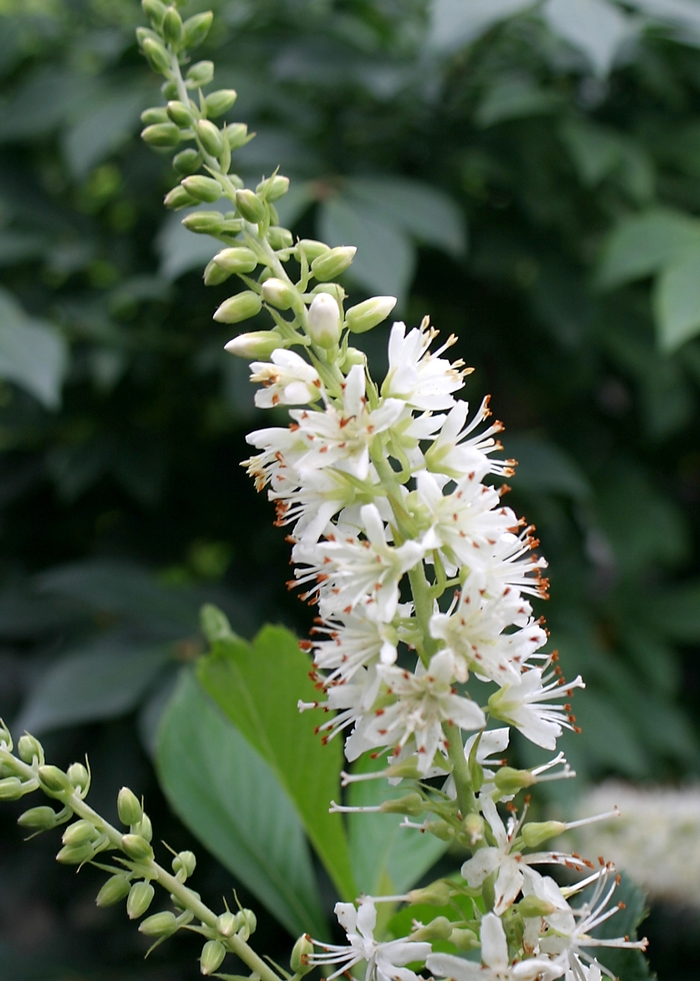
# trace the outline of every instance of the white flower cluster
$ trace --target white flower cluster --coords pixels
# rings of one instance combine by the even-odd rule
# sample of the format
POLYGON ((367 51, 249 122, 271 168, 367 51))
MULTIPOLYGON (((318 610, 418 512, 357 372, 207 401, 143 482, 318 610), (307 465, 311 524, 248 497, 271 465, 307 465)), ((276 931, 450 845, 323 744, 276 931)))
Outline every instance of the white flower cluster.
POLYGON ((610 806, 611 800, 619 803, 622 819, 584 827, 577 834, 577 843, 590 854, 605 854, 621 869, 625 871, 655 900, 700 909, 700 788, 696 785, 677 788, 646 786, 635 787, 615 781, 608 781, 589 792, 580 802, 579 811, 583 817, 610 806))
MULTIPOLYGON (((418 981, 407 963, 422 961, 435 976, 464 981, 567 977, 571 981, 598 981, 601 969, 583 949, 604 945, 641 947, 643 942, 595 940, 589 932, 618 909, 609 905, 615 885, 610 866, 597 868, 575 855, 552 851, 525 852, 568 827, 558 823, 526 824, 513 813, 505 825, 496 804, 510 802, 517 791, 539 781, 572 775, 562 755, 531 771, 512 771, 502 758, 512 725, 536 745, 551 751, 564 728, 575 728, 569 698, 582 681, 564 682, 555 656, 541 653, 548 636, 528 597, 546 595, 545 561, 535 556, 532 530, 501 502, 502 492, 485 482, 489 476, 510 477, 513 461, 494 460, 501 423, 491 422, 487 398, 469 418, 469 403, 454 399, 467 371, 442 356, 453 339, 431 353, 436 332, 425 322, 415 330, 396 322, 391 331, 388 372, 380 389, 374 385, 363 363, 342 361, 342 347, 333 359, 311 363, 289 350, 276 350, 269 363, 252 364, 253 379, 264 384, 255 401, 262 407, 290 405, 291 426, 260 429, 247 437, 258 453, 245 462, 259 489, 266 488, 277 509, 278 524, 289 526, 295 572, 292 582, 319 611, 314 641, 301 644, 313 652, 317 685, 326 697, 300 708, 321 707, 333 715, 318 727, 326 740, 345 732, 345 755, 351 762, 367 751, 390 753, 387 777, 444 778, 441 795, 453 810, 452 834, 467 831, 474 855, 462 866, 464 894, 488 888, 493 893, 487 915, 478 914, 467 930, 481 948, 482 964, 432 952, 430 927, 384 945, 372 939, 376 915, 373 901, 336 907, 350 946, 325 945, 308 963, 340 966, 332 978, 364 960, 368 981, 418 981), (532 866, 565 866, 588 875, 577 885, 565 890, 532 866), (515 913, 524 927, 514 964, 501 917, 515 913), (568 897, 595 882, 594 900, 578 909, 569 907, 568 897), (506 728, 487 728, 491 719, 507 723, 506 728)), ((415 816, 432 810, 416 795, 415 816)), ((405 826, 431 830, 405 819, 405 826)))

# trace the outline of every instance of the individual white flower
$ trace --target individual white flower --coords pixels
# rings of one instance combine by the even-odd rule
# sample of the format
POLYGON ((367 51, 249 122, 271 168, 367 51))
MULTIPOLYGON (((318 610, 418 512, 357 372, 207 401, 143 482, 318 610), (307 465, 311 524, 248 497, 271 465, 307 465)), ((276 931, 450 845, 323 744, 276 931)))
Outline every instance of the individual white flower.
POLYGON ((504 426, 499 422, 495 422, 484 430, 474 433, 478 426, 490 416, 489 397, 486 397, 471 422, 466 423, 469 407, 466 401, 457 402, 446 417, 441 429, 436 438, 425 454, 426 467, 432 472, 444 474, 458 481, 473 471, 477 472, 485 465, 484 460, 488 462, 488 472, 495 473, 505 476, 512 476, 514 461, 498 461, 488 460, 489 454, 501 449, 502 445, 493 438, 493 434, 501 432, 504 426))
POLYGON ((551 681, 552 675, 543 678, 542 669, 530 668, 521 675, 519 683, 514 685, 506 685, 490 697, 488 706, 492 716, 518 728, 526 738, 537 745, 549 750, 555 749, 557 739, 565 728, 576 730, 570 704, 547 704, 560 697, 570 697, 574 688, 586 688, 580 676, 567 684, 558 675, 551 681))
POLYGON ((270 427, 254 431, 246 436, 246 441, 251 445, 263 451, 259 454, 241 462, 241 466, 247 466, 247 473, 254 478, 256 490, 260 491, 270 484, 274 492, 276 484, 288 483, 290 479, 296 480, 294 465, 306 452, 306 446, 293 428, 270 427))
POLYGON ((358 493, 356 485, 349 476, 332 468, 305 471, 302 476, 295 467, 284 466, 278 458, 275 472, 270 480, 269 499, 275 502, 277 516, 275 524, 280 527, 293 524, 292 535, 294 539, 313 545, 322 535, 333 532, 332 518, 355 503, 358 493))
POLYGON ((427 968, 434 976, 461 981, 534 981, 539 977, 546 976, 553 979, 564 974, 564 964, 553 961, 545 957, 532 958, 513 963, 509 955, 505 931, 498 915, 490 911, 481 920, 481 949, 482 965, 449 954, 433 953, 427 959, 427 968))
POLYGON ((316 369, 295 352, 284 349, 277 349, 271 355, 271 363, 254 361, 250 365, 251 381, 261 383, 264 387, 255 393, 255 405, 266 409, 281 404, 305 404, 317 400, 321 394, 322 383, 316 369))
MULTIPOLYGON (((325 687, 349 681, 359 669, 374 661, 379 661, 384 664, 393 664, 397 658, 398 631, 394 625, 371 619, 361 607, 349 614, 338 614, 323 626, 315 628, 314 633, 327 635, 328 639, 313 643, 314 661, 317 668, 330 673, 323 679, 325 687)), ((410 616, 410 606, 404 605, 404 613, 410 616)))
POLYGON ((519 534, 508 532, 501 536, 494 544, 487 561, 482 567, 488 580, 489 589, 494 593, 499 593, 499 586, 509 586, 514 587, 525 593, 547 599, 548 580, 542 576, 541 570, 548 566, 545 559, 536 555, 533 551, 539 544, 539 540, 533 537, 534 526, 526 526, 519 534))
POLYGON ((421 981, 413 971, 404 966, 409 963, 425 961, 432 949, 430 943, 412 940, 408 937, 382 943, 374 939, 374 930, 376 926, 376 909, 371 899, 365 899, 357 910, 353 904, 338 902, 334 909, 339 922, 346 932, 349 945, 328 944, 314 940, 314 945, 322 950, 309 956, 307 964, 322 967, 339 964, 333 973, 327 976, 329 981, 350 970, 360 962, 366 962, 364 981, 421 981))
POLYGON ((426 410, 450 409, 455 403, 452 393, 463 387, 465 373, 461 359, 452 363, 439 356, 458 339, 453 334, 437 351, 429 352, 430 345, 439 332, 430 326, 426 317, 420 328, 413 329, 406 334, 405 324, 401 322, 393 323, 388 348, 389 368, 382 387, 382 396, 404 399, 411 406, 426 410))
POLYGON ((385 687, 383 697, 392 697, 396 700, 390 704, 383 704, 360 722, 347 741, 346 756, 352 761, 368 748, 391 747, 400 750, 409 743, 415 747, 418 772, 426 775, 431 768, 436 752, 447 753, 443 724, 447 722, 467 731, 483 728, 486 721, 482 710, 476 703, 455 693, 452 688, 454 667, 451 655, 447 652, 441 652, 434 656, 427 667, 419 664, 414 674, 395 666, 379 665, 377 672, 385 687))

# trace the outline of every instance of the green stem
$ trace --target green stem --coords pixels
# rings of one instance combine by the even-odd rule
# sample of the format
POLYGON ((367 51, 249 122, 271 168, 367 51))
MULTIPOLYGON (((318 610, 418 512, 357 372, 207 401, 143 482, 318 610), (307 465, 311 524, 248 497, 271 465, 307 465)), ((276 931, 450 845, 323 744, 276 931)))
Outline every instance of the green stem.
POLYGON ((464 749, 459 728, 453 725, 443 724, 443 730, 447 739, 448 757, 452 765, 452 772, 457 794, 457 799, 463 819, 468 813, 478 813, 478 804, 472 789, 468 766, 464 753, 464 749))

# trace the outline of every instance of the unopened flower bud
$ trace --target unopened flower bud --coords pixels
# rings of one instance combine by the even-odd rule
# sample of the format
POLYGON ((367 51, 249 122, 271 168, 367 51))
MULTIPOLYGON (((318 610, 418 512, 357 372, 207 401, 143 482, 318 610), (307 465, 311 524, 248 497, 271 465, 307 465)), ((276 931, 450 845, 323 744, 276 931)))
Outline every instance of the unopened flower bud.
POLYGON ((444 916, 438 916, 427 924, 420 927, 411 933, 410 938, 413 941, 448 940, 453 932, 453 924, 444 916))
POLYGON ((210 975, 218 971, 226 955, 226 949, 220 941, 216 940, 210 940, 204 946, 200 958, 200 970, 203 975, 210 975))
POLYGON ((357 251, 355 246, 345 246, 335 248, 313 260, 311 267, 312 274, 320 281, 328 281, 333 280, 350 266, 357 251))
POLYGON ((229 274, 249 273, 255 270, 258 264, 258 260, 253 251, 246 247, 234 247, 225 249, 216 254, 212 261, 229 274))
POLYGON ((62 841, 64 845, 76 845, 81 844, 87 841, 92 841, 98 836, 98 832, 95 827, 91 822, 81 819, 70 825, 64 832, 62 836, 62 841))
POLYGON ((282 346, 282 336, 274 331, 255 331, 239 335, 228 342, 223 348, 230 354, 250 360, 267 360, 273 352, 282 346))
POLYGON ((346 296, 345 290, 340 284, 331 282, 325 282, 317 285, 310 293, 314 296, 323 293, 332 296, 338 304, 340 308, 346 296))
POLYGON ((145 126, 170 122, 169 117, 165 108, 159 107, 153 107, 143 111, 140 116, 141 121, 145 126))
POLYGON ((533 822, 523 825, 520 832, 526 846, 529 847, 536 847, 543 842, 564 832, 567 826, 564 822, 556 821, 549 821, 545 822, 533 822))
POLYGON ((167 937, 173 934, 178 928, 176 917, 171 911, 164 911, 152 915, 148 917, 139 925, 138 930, 143 934, 150 937, 167 937))
POLYGON ((237 928, 237 918, 235 914, 229 911, 217 916, 217 931, 223 936, 227 938, 233 936, 237 928))
POLYGON ((248 128, 246 124, 242 123, 233 123, 225 127, 224 131, 224 135, 228 143, 231 150, 233 151, 241 147, 247 143, 249 139, 248 134, 248 128))
POLYGON ((142 0, 142 8, 144 13, 151 21, 157 29, 160 29, 166 10, 166 5, 159 0, 142 0))
POLYGON ((314 950, 312 941, 308 934, 304 934, 298 938, 294 945, 290 959, 290 966, 295 975, 304 975, 313 970, 314 965, 309 963, 309 959, 314 950))
POLYGON ((214 286, 219 285, 227 280, 232 274, 215 263, 213 259, 204 268, 203 279, 206 286, 214 286))
POLYGON ((290 181, 288 177, 277 174, 272 177, 266 179, 260 182, 256 188, 256 193, 270 202, 272 202, 280 198, 288 192, 290 181))
POLYGON ((252 223, 257 223, 263 220, 265 216, 265 206, 259 197, 250 189, 243 188, 236 191, 236 204, 239 212, 244 219, 252 223))
POLYGON ((194 117, 191 107, 179 100, 170 100, 167 104, 166 109, 169 119, 179 127, 188 127, 192 125, 194 117))
POLYGON ((202 119, 197 122, 196 127, 197 134, 205 150, 214 157, 218 157, 223 150, 224 142, 222 134, 216 125, 208 119, 202 119))
POLYGON ((213 319, 219 322, 228 323, 237 323, 255 316, 262 308, 262 299, 258 294, 252 291, 243 291, 224 301, 215 312, 213 319))
POLYGON ((398 778, 414 780, 420 779, 421 775, 420 771, 418 770, 416 758, 412 756, 404 760, 390 765, 384 772, 387 779, 398 778))
POLYGON ((222 89, 213 92, 206 96, 205 103, 207 117, 211 118, 215 118, 227 112, 234 104, 237 98, 237 94, 235 90, 231 89, 222 89))
POLYGON ((273 277, 268 279, 263 283, 262 290, 263 299, 269 304, 281 310, 287 310, 293 305, 297 297, 297 292, 291 285, 277 278, 273 277))
POLYGON ((67 771, 66 775, 71 787, 81 793, 83 793, 89 789, 90 781, 90 776, 86 766, 77 762, 70 765, 67 771))
POLYGON ((480 946, 480 940, 474 931, 467 929, 454 928, 449 937, 450 942, 463 951, 468 951, 476 948, 480 946))
POLYGON ((200 153, 193 148, 188 148, 179 152, 173 159, 173 167, 178 174, 187 175, 193 174, 198 170, 202 163, 202 157, 200 153))
POLYGON ((96 898, 96 903, 98 907, 102 908, 110 906, 115 904, 126 898, 130 891, 131 885, 129 880, 126 875, 120 874, 115 874, 108 879, 101 888, 96 898))
POLYGON ((320 241, 309 239, 302 239, 298 244, 299 250, 304 252, 308 262, 311 263, 319 256, 330 253, 330 247, 320 241))
POLYGON ((525 918, 537 918, 547 916, 557 911, 557 908, 551 903, 534 895, 527 895, 514 908, 525 918))
POLYGON ((18 824, 23 828, 39 831, 49 830, 55 827, 57 823, 57 815, 53 808, 45 805, 29 809, 18 818, 18 824))
POLYGON ((257 925, 257 918, 254 912, 249 909, 245 908, 240 910, 236 915, 237 925, 237 934, 245 941, 255 932, 257 925))
POLYGON ((380 807, 380 811, 384 813, 393 813, 404 814, 414 816, 420 815, 424 811, 425 807, 423 799, 418 793, 413 792, 400 797, 386 800, 381 803, 380 807))
POLYGON ((308 334, 313 342, 324 348, 331 348, 338 343, 341 333, 341 324, 339 308, 335 299, 326 293, 320 293, 315 296, 308 310, 308 334))
POLYGON ((162 23, 162 29, 164 38, 170 45, 178 45, 182 39, 183 33, 183 22, 177 10, 173 6, 169 6, 165 12, 162 23))
POLYGON ((291 230, 275 225, 269 228, 267 236, 269 244, 274 250, 278 250, 290 248, 293 244, 293 236, 291 230))
POLYGON ((8 777, 0 780, 0 800, 9 800, 7 801, 19 800, 23 794, 23 786, 20 779, 16 777, 8 777))
POLYGON ((183 873, 185 878, 189 877, 194 873, 196 866, 196 857, 192 851, 185 850, 178 853, 172 860, 172 869, 176 874, 183 873))
POLYGON ((479 814, 470 813, 464 818, 463 823, 464 829, 467 835, 469 842, 473 845, 483 840, 485 827, 483 818, 479 814))
POLYGON ((119 819, 124 825, 131 826, 137 824, 141 819, 143 815, 142 807, 136 795, 127 787, 122 787, 118 794, 117 805, 119 819))
POLYGON ((130 888, 128 895, 126 907, 128 915, 130 919, 138 919, 147 911, 150 906, 155 894, 154 887, 148 882, 144 881, 140 881, 133 884, 130 888))
POLYGON ((179 185, 172 189, 164 198, 164 203, 166 207, 172 210, 177 210, 197 204, 197 200, 190 195, 183 186, 179 185))
POLYGON ((341 367, 347 371, 352 367, 356 365, 361 365, 363 366, 368 362, 365 353, 353 347, 348 347, 343 361, 341 367))
POLYGON ((346 325, 352 333, 363 333, 372 329, 384 320, 396 305, 397 299, 391 296, 377 296, 362 302, 350 308, 346 314, 346 325))
POLYGON ((28 764, 32 764, 36 760, 41 764, 44 760, 43 749, 41 743, 33 736, 29 734, 25 734, 19 739, 18 746, 18 754, 23 761, 28 764))
POLYGON ((208 11, 203 13, 195 15, 187 19, 183 25, 183 47, 191 49, 196 47, 204 41, 210 29, 213 19, 213 11, 208 11))
POLYGON ((520 770, 507 766, 501 766, 495 775, 495 784, 500 793, 506 795, 511 795, 516 793, 520 790, 530 786, 536 782, 536 779, 529 770, 520 770))
POLYGON ((170 57, 167 51, 163 45, 151 37, 146 37, 141 44, 142 49, 152 69, 158 73, 162 73, 170 68, 170 57))
POLYGON ((218 181, 212 178, 201 175, 193 175, 183 179, 182 185, 192 197, 200 201, 212 203, 218 201, 222 195, 222 188, 218 181))
POLYGON ((188 88, 198 88, 207 85, 212 81, 214 74, 214 65, 212 61, 205 60, 197 63, 190 67, 186 75, 186 83, 188 88))
POLYGON ((189 230, 196 233, 203 234, 217 235, 221 233, 224 225, 224 216, 220 212, 214 211, 198 211, 185 216, 182 220, 182 224, 189 230))
POLYGON ((39 767, 38 772, 38 776, 43 789, 51 793, 57 793, 63 791, 70 791, 73 789, 67 775, 57 767, 52 765, 44 765, 39 767))
POLYGON ((77 844, 72 844, 66 845, 60 849, 56 857, 57 861, 66 864, 81 864, 91 860, 94 856, 95 852, 93 844, 89 841, 84 841, 77 844))
POLYGON ((180 129, 172 122, 164 123, 166 122, 148 126, 141 132, 142 139, 150 145, 157 147, 175 147, 180 141, 180 129))
POLYGON ((153 850, 145 838, 137 834, 127 834, 122 836, 121 843, 122 848, 126 855, 130 858, 137 861, 146 860, 151 860, 153 857, 153 850))
POLYGON ((426 887, 412 890, 407 894, 409 902, 413 904, 426 904, 436 906, 444 906, 449 903, 452 891, 447 883, 439 879, 426 887))

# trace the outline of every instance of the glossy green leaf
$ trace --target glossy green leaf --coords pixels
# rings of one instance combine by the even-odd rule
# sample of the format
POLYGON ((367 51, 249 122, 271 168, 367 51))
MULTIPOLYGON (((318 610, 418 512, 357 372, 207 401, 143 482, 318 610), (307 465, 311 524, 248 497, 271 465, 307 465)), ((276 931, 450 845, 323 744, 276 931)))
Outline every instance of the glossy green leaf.
POLYGON ((612 67, 615 57, 623 42, 635 34, 638 28, 636 22, 624 15, 619 8, 606 0, 547 0, 542 9, 543 15, 553 32, 565 40, 584 55, 596 73, 601 76, 607 75, 612 67))
POLYGON ((114 152, 139 130, 139 114, 148 104, 149 95, 153 99, 154 93, 141 87, 131 90, 103 93, 73 127, 66 132, 62 142, 68 165, 74 177, 83 178, 95 166, 114 152))
POLYGON ((603 250, 597 274, 598 285, 605 288, 613 288, 627 282, 647 277, 672 264, 687 248, 700 245, 700 222, 685 214, 667 209, 657 208, 624 218, 610 235, 603 250))
POLYGON ((161 720, 156 760, 160 783, 172 807, 199 840, 259 899, 294 936, 307 931, 321 937, 326 932, 312 865, 300 819, 273 770, 244 737, 204 693, 190 671, 184 670, 174 695, 161 720))
POLYGON ((530 8, 534 5, 534 0, 471 0, 467 3, 462 0, 435 0, 430 8, 431 18, 431 29, 428 42, 431 47, 444 53, 452 51, 477 38, 498 22, 530 8))
POLYGON ((346 836, 340 815, 327 813, 330 801, 340 799, 339 774, 342 764, 341 740, 334 740, 325 746, 314 732, 315 718, 298 712, 297 701, 313 701, 318 694, 309 676, 310 662, 291 632, 282 627, 265 626, 251 644, 217 627, 215 632, 205 623, 212 645, 212 653, 198 662, 198 676, 203 686, 241 733, 270 766, 293 804, 315 849, 343 899, 352 899, 357 895, 346 836))
POLYGON ((0 377, 16 384, 27 391, 48 409, 57 409, 60 404, 62 383, 68 368, 68 350, 65 340, 53 326, 47 322, 28 317, 9 291, 0 288, 0 377))
MULTIPOLYGON (((358 885, 363 892, 370 895, 385 894, 402 894, 414 886, 447 849, 447 843, 415 829, 401 827, 401 815, 376 813, 357 813, 349 815, 348 824, 352 862, 358 885)), ((400 796, 408 792, 405 785, 392 787, 384 778, 354 782, 349 785, 348 802, 351 806, 375 806, 387 799, 400 796)), ((366 754, 353 768, 353 773, 365 773, 386 767, 385 758, 373 760, 366 754)))
POLYGON ((664 351, 673 352, 700 332, 700 242, 684 250, 668 267, 663 270, 656 284, 654 299, 654 306, 659 344, 664 351))

